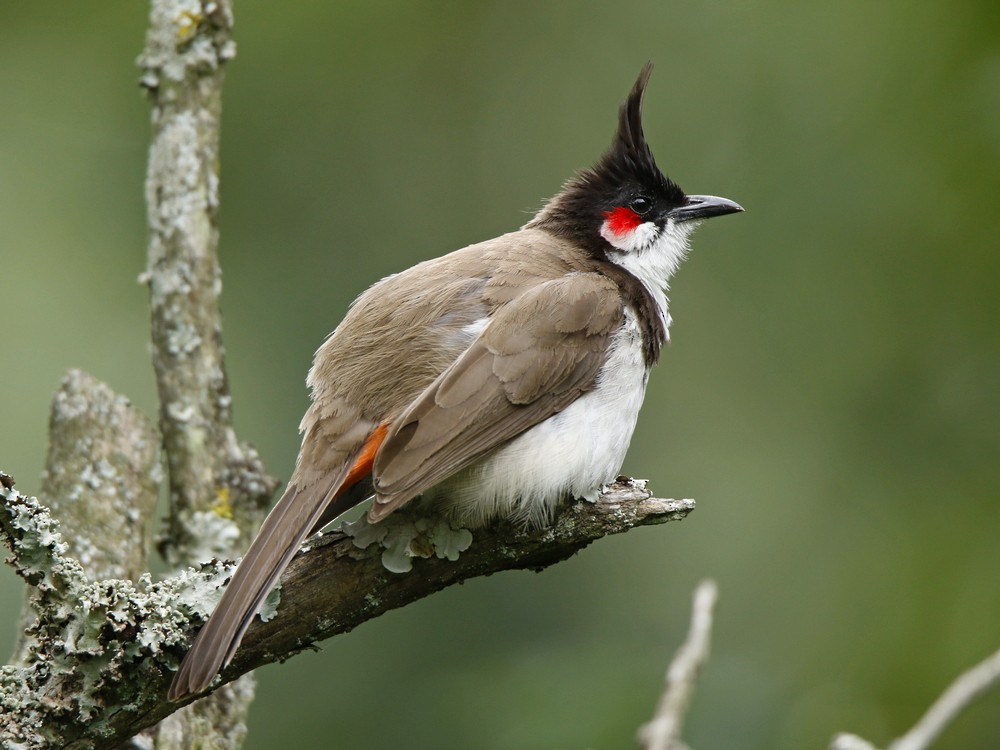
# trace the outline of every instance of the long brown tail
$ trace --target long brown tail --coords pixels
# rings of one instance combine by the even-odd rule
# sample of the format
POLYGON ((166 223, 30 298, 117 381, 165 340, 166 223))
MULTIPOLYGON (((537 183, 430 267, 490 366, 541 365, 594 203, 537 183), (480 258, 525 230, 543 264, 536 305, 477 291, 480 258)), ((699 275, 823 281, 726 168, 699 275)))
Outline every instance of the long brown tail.
POLYGON ((351 491, 352 486, 368 484, 374 454, 386 431, 381 427, 375 430, 354 460, 327 483, 318 483, 303 491, 291 484, 269 514, 226 588, 217 606, 185 655, 168 691, 168 700, 177 701, 206 689, 219 671, 230 662, 243 636, 263 602, 307 536, 366 498, 368 493, 351 491))
POLYGON ((264 522, 258 535, 237 568, 212 615, 198 634, 176 673, 168 692, 168 700, 177 701, 206 689, 217 673, 228 664, 258 609, 327 505, 329 486, 315 486, 303 493, 295 485, 290 485, 264 522))

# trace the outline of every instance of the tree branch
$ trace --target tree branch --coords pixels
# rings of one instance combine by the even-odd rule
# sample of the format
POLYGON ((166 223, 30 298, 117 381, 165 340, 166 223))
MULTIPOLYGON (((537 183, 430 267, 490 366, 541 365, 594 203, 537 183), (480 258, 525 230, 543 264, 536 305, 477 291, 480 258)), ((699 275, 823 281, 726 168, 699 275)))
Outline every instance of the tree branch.
MULTIPOLYGON (((139 64, 143 71, 141 82, 151 98, 153 132, 145 187, 150 235, 146 278, 150 291, 153 362, 160 402, 160 421, 169 472, 170 522, 160 546, 165 558, 177 568, 212 558, 234 556, 246 549, 264 514, 278 482, 266 473, 254 447, 239 442, 233 429, 219 310, 221 274, 217 259, 219 191, 219 145, 224 64, 236 55, 232 34, 233 14, 230 0, 152 0, 149 30, 139 64)), ((164 741, 185 747, 203 744, 208 736, 217 748, 240 748, 245 718, 255 689, 250 675, 243 683, 172 717, 159 730, 164 741)))
POLYGON ((828 750, 878 750, 875 746, 866 740, 858 736, 848 733, 839 733, 833 737, 829 746, 828 750))
POLYGON ((246 548, 278 483, 266 474, 254 448, 238 442, 232 424, 219 309, 221 274, 217 259, 219 194, 219 141, 224 63, 236 55, 231 35, 233 14, 229 0, 153 0, 146 46, 138 62, 143 71, 141 81, 151 98, 153 135, 149 155, 146 192, 150 236, 146 279, 150 291, 153 361, 160 402, 160 425, 167 457, 171 503, 170 526, 163 548, 169 561, 182 566, 246 548))
MULTIPOLYGON (((123 397, 114 393, 109 386, 78 370, 71 370, 64 378, 50 405, 49 447, 43 484, 44 495, 50 499, 50 511, 75 533, 66 540, 68 554, 78 559, 89 579, 137 578, 148 566, 152 522, 161 474, 159 459, 159 437, 148 419, 123 397)), ((13 661, 24 663, 34 642, 25 630, 35 621, 37 602, 34 589, 28 587, 20 620, 20 634, 13 661)))
POLYGON ((639 730, 639 745, 646 750, 688 750, 681 738, 683 724, 693 693, 697 676, 709 657, 714 608, 718 597, 717 585, 710 579, 701 582, 694 592, 692 617, 687 638, 675 655, 667 671, 665 689, 653 719, 639 730))
MULTIPOLYGON (((957 677, 911 730, 901 737, 890 743, 887 750, 926 750, 937 740, 942 733, 965 709, 991 689, 1000 684, 1000 650, 957 677)), ((835 735, 829 746, 830 750, 876 750, 873 745, 860 737, 847 733, 835 735)))
POLYGON ((965 709, 1000 682, 1000 651, 998 651, 961 675, 953 682, 920 720, 907 734, 890 744, 889 750, 923 750, 931 745, 951 722, 965 709))
POLYGON ((50 415, 48 452, 42 485, 50 510, 63 526, 74 529, 72 537, 67 539, 68 553, 80 561, 89 577, 96 579, 113 578, 135 579, 148 568, 154 510, 162 477, 159 436, 147 417, 104 383, 79 370, 69 370, 53 398, 50 415))
MULTIPOLYGON (((36 657, 28 667, 9 666, 0 669, 0 742, 20 742, 25 748, 64 747, 113 748, 177 709, 164 698, 174 668, 191 633, 206 618, 233 569, 233 563, 214 562, 154 584, 147 575, 138 580, 89 582, 77 562, 67 557, 56 523, 42 504, 17 492, 9 476, 1 475, 0 535, 11 551, 17 573, 44 592, 46 599, 36 657)), ((282 580, 281 604, 268 622, 257 621, 248 632, 234 662, 222 675, 227 682, 262 664, 279 661, 317 641, 347 631, 383 613, 470 578, 510 569, 541 569, 565 559, 597 539, 641 526, 680 520, 694 509, 693 500, 655 500, 640 482, 617 482, 595 503, 578 501, 561 508, 552 527, 527 531, 503 524, 477 531, 471 543, 455 560, 443 559, 455 549, 435 545, 432 532, 436 524, 404 511, 395 521, 396 529, 409 525, 418 532, 407 545, 415 560, 412 574, 393 574, 383 566, 382 555, 393 546, 389 536, 369 543, 341 532, 326 533, 297 555, 282 580)))

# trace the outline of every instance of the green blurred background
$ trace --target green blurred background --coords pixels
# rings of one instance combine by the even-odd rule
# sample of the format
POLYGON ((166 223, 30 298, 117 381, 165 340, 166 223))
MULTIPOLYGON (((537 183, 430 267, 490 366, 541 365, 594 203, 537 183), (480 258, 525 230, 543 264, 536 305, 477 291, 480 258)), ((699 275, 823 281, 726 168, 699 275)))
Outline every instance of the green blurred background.
MULTIPOLYGON (((702 227, 672 292, 673 341, 653 377, 625 471, 649 479, 659 496, 696 497, 699 509, 684 522, 608 539, 544 574, 506 574, 457 587, 384 617, 285 664, 263 669, 247 748, 624 748, 655 706, 665 666, 686 630, 691 589, 704 575, 718 578, 721 594, 713 657, 699 688, 686 735, 694 748, 822 749, 834 731, 853 730, 881 743, 905 730, 958 672, 1000 646, 1000 506, 996 503, 1000 444, 1000 200, 1000 7, 994 2, 584 2, 398 2, 236 4, 238 55, 227 74, 223 136, 222 241, 225 330, 238 431, 259 447, 273 473, 289 476, 311 354, 361 289, 387 273, 519 226, 573 171, 597 159, 613 132, 616 108, 647 58, 657 63, 647 98, 645 131, 662 166, 688 190, 733 197, 748 211, 702 227)), ((155 414, 142 272, 146 237, 142 191, 149 120, 133 61, 142 48, 147 9, 143 3, 95 0, 85 3, 0 3, 0 343, 0 464, 26 492, 38 492, 50 396, 67 367, 83 367, 155 414)), ((1000 695, 994 693, 958 722, 939 746, 966 750, 1000 747, 1000 695)), ((0 570, 0 646, 12 644, 20 583, 7 568, 0 570)))

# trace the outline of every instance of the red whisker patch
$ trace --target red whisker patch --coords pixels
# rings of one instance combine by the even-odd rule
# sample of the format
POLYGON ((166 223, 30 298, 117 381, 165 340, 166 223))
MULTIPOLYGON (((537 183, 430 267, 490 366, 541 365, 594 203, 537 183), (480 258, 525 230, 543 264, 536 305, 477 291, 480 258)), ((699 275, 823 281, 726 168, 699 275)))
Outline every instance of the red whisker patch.
POLYGON ((636 212, 624 206, 620 206, 604 213, 605 220, 605 226, 613 233, 619 236, 628 234, 641 224, 642 220, 636 212))

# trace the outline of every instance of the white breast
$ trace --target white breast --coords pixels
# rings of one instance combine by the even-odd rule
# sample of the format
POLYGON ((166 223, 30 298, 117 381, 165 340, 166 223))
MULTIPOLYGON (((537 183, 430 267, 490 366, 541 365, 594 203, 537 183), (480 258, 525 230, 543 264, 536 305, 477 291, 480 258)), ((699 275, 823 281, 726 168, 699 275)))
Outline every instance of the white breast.
POLYGON ((626 323, 612 339, 607 360, 599 373, 595 387, 562 411, 534 427, 474 465, 460 472, 426 494, 427 499, 440 503, 455 521, 465 526, 480 526, 494 518, 501 517, 534 525, 543 525, 548 522, 557 503, 566 496, 596 498, 602 485, 611 481, 617 476, 624 460, 644 396, 649 371, 643 355, 641 334, 632 312, 626 311, 626 323))

